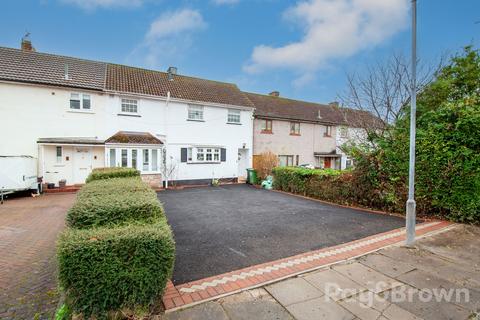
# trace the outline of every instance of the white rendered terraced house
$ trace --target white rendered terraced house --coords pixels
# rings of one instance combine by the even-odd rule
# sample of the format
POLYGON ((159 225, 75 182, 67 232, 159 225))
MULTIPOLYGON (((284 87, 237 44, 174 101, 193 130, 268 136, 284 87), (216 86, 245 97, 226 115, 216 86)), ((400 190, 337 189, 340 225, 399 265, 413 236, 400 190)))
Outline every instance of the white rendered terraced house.
POLYGON ((167 179, 182 184, 208 183, 213 179, 235 180, 245 175, 246 168, 251 167, 253 134, 253 105, 234 84, 212 81, 179 75, 173 67, 167 73, 113 64, 35 52, 28 43, 23 42, 22 50, 0 47, 0 134, 2 138, 0 145, 0 156, 12 156, 25 155, 38 159, 38 176, 43 177, 43 183, 57 183, 64 178, 67 185, 81 184, 94 167, 134 167, 141 171, 142 177, 159 187, 167 179))

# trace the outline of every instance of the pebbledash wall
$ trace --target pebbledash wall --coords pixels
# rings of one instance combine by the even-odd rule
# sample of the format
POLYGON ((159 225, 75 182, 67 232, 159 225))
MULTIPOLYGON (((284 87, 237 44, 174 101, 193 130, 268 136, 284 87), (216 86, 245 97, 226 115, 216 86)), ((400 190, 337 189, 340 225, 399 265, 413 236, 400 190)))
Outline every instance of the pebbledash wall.
MULTIPOLYGON (((0 155, 29 155, 39 159, 39 174, 44 176, 44 182, 56 183, 61 179, 66 179, 68 185, 72 180, 72 161, 56 162, 55 145, 44 146, 43 154, 39 154, 38 138, 77 137, 105 140, 119 131, 149 132, 165 143, 167 167, 171 168, 171 179, 184 183, 206 182, 213 178, 222 179, 236 178, 244 175, 244 168, 251 167, 253 142, 253 109, 249 107, 225 105, 190 101, 183 101, 161 97, 60 87, 7 82, 0 82, 0 135, 2 139, 0 146, 0 155), (193 161, 182 162, 182 149, 193 150, 195 156, 197 148, 225 149, 225 161, 193 161), (84 93, 90 95, 91 109, 87 111, 81 110, 71 110, 69 104, 71 93, 84 93), (132 98, 138 101, 138 115, 125 115, 121 113, 121 98, 132 98), (204 121, 191 121, 187 120, 189 105, 203 106, 204 121), (227 120, 229 109, 240 110, 241 124, 229 124, 227 120)), ((93 156, 92 167, 109 166, 108 153, 104 146, 91 146, 93 156)), ((63 160, 73 151, 73 147, 64 146, 63 160)))

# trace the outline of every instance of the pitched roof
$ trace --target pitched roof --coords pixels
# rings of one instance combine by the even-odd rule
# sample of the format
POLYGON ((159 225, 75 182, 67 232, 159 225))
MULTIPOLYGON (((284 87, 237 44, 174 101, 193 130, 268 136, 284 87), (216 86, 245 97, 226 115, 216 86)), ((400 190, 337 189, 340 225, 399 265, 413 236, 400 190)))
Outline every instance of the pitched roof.
POLYGON ((106 144, 110 143, 131 144, 144 144, 159 145, 164 143, 162 141, 151 134, 147 132, 139 132, 123 131, 119 131, 105 141, 106 144))
POLYGON ((168 73, 120 65, 108 64, 106 82, 106 89, 115 91, 126 92, 160 96, 167 96, 167 92, 170 91, 171 97, 186 100, 241 106, 254 107, 250 101, 238 88, 235 84, 214 81, 179 75, 174 75, 173 80, 169 80, 168 73))
POLYGON ((260 117, 311 122, 328 123, 342 125, 347 125, 357 127, 362 127, 366 122, 373 123, 378 123, 379 119, 375 117, 369 112, 347 108, 343 108, 330 104, 329 105, 303 101, 268 95, 244 92, 245 94, 255 106, 255 116, 260 117))
POLYGON ((105 63, 92 61, 69 57, 29 51, 24 51, 17 49, 0 47, 0 80, 15 81, 31 83, 45 84, 99 90, 103 90, 106 67, 105 63), (68 70, 69 80, 65 79, 66 67, 68 70))

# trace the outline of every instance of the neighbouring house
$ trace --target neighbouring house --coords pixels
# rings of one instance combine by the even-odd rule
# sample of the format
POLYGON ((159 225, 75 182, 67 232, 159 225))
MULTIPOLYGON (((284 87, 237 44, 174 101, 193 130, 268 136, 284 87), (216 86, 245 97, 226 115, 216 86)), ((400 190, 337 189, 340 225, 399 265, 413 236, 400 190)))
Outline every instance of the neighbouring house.
POLYGON ((318 168, 344 169, 353 165, 353 160, 342 151, 341 146, 349 142, 358 142, 365 137, 364 130, 356 119, 361 115, 363 120, 375 118, 370 114, 362 111, 338 107, 338 103, 320 104, 280 97, 278 90, 266 95, 251 93, 245 93, 255 107, 253 144, 254 156, 254 165, 260 154, 269 151, 277 155, 281 166, 311 165, 318 168))
POLYGON ((181 184, 194 184, 210 182, 214 179, 236 180, 245 175, 246 168, 251 167, 253 151, 253 106, 250 100, 233 84, 202 79, 177 74, 176 68, 169 68, 168 73, 114 64, 36 52, 29 46, 22 44, 22 50, 0 47, 0 134, 2 138, 0 145, 0 155, 28 155, 38 159, 38 175, 43 177, 43 183, 57 183, 65 178, 67 185, 82 184, 92 169, 98 167, 134 167, 141 171, 142 177, 155 185, 161 185, 166 179, 181 184))

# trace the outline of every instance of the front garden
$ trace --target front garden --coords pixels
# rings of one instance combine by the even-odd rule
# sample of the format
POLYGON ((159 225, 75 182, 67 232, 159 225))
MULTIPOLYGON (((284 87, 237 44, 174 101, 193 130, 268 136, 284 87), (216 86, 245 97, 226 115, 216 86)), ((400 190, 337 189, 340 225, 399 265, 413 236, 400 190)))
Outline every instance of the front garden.
MULTIPOLYGON (((469 223, 480 223, 480 53, 468 46, 462 54, 453 58, 450 63, 439 71, 434 80, 418 94, 416 157, 416 190, 417 212, 423 216, 439 217, 469 223)), ((408 190, 409 136, 409 110, 407 105, 401 112, 401 116, 380 134, 374 130, 369 131, 368 140, 361 144, 347 146, 344 150, 355 159, 356 166, 353 170, 342 172, 327 170, 312 170, 300 168, 277 168, 273 170, 275 188, 337 203, 371 208, 385 211, 404 213, 408 190)))

